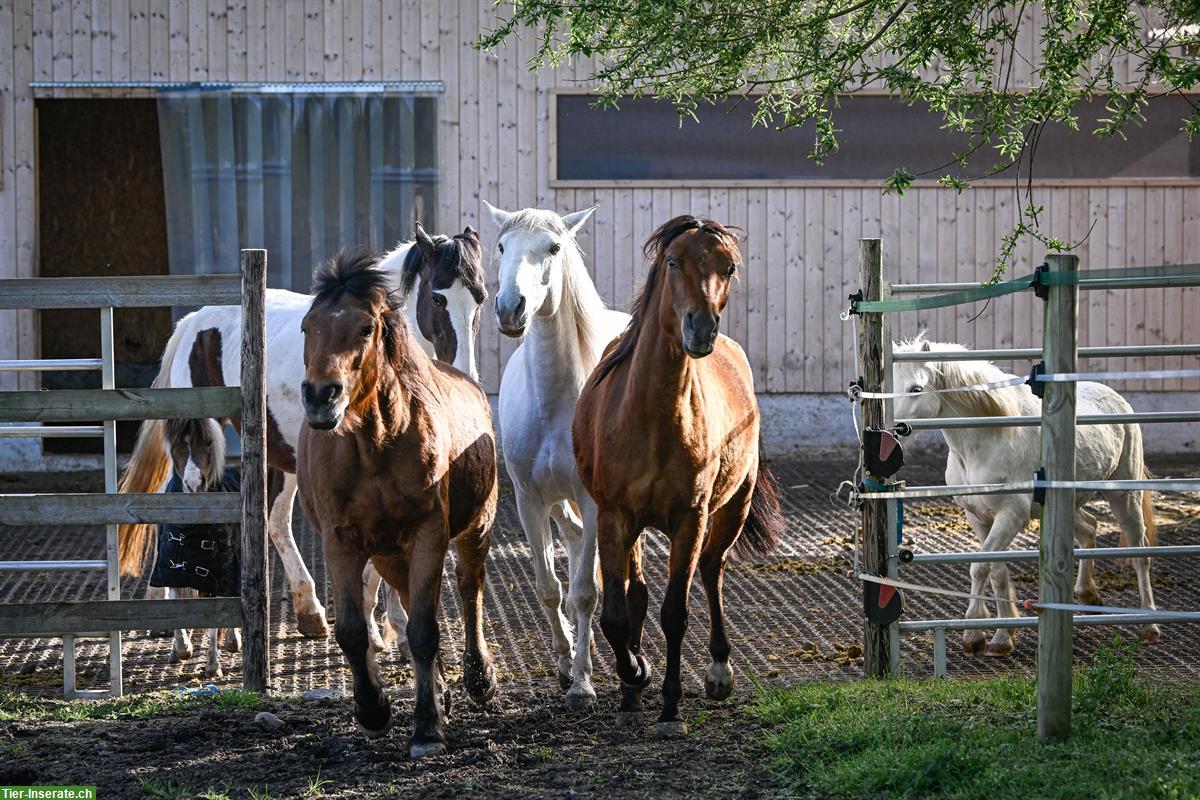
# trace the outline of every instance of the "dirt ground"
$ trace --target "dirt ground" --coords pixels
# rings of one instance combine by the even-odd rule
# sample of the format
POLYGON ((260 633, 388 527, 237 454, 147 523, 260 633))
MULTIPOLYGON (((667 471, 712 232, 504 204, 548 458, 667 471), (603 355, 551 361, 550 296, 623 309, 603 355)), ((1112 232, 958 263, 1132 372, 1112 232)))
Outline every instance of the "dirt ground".
MULTIPOLYGON (((204 709, 107 720, 0 723, 0 784, 97 783, 106 797, 218 797, 261 797, 265 785, 271 797, 501 796, 771 796, 774 787, 762 740, 768 733, 745 705, 762 685, 860 678, 861 594, 846 574, 852 564, 855 515, 830 503, 829 494, 854 468, 844 459, 774 462, 789 529, 777 553, 758 561, 730 564, 725 597, 739 683, 733 698, 722 705, 703 699, 702 680, 707 664, 707 620, 701 591, 696 587, 684 653, 685 715, 692 732, 686 740, 656 741, 649 721, 643 729, 615 729, 616 689, 607 648, 596 626, 596 710, 575 715, 562 708, 542 606, 534 593, 528 548, 518 525, 510 490, 505 486, 489 564, 488 634, 497 662, 501 692, 486 709, 473 708, 459 687, 451 713, 449 754, 414 764, 404 755, 412 700, 410 669, 394 652, 382 659, 397 725, 386 739, 369 741, 355 730, 347 698, 349 673, 333 639, 308 640, 298 636, 277 560, 273 564, 272 698, 258 708, 204 709), (253 719, 265 707, 286 722, 277 732, 261 729, 253 719), (301 700, 302 693, 323 688, 335 699, 301 700)), ((61 641, 55 639, 0 640, 0 695, 61 697, 61 641)), ((166 664, 169 641, 137 630, 124 637, 125 687, 130 694, 202 685, 197 661, 166 664)), ((0 559, 96 558, 103 529, 47 525, 8 530, 0 542, 0 559)), ((906 509, 905 545, 919 552, 970 550, 975 544, 960 511, 944 501, 910 503, 906 509)), ((1162 644, 1139 651, 1139 666, 1164 681, 1200 683, 1200 625, 1165 627, 1162 644)), ((0 603, 99 598, 103 593, 99 575, 24 573, 0 582, 0 603)), ((1200 566, 1194 558, 1154 562, 1155 590, 1160 609, 1200 609, 1200 566)), ((1163 544, 1200 544, 1200 497, 1171 495, 1154 498, 1163 544)), ((953 638, 948 659, 951 677, 1034 672, 1036 640, 1026 632, 1011 657, 994 659, 962 656, 953 638)), ((665 580, 663 541, 652 537, 646 550, 650 598, 645 650, 660 676, 663 656, 657 610, 665 580)), ((98 491, 98 475, 0 476, 0 491, 98 491)), ((1109 605, 1137 604, 1134 576, 1111 561, 1098 563, 1097 577, 1109 605)), ((906 592, 906 619, 960 617, 964 600, 906 592)), ((104 686, 107 680, 107 645, 87 640, 76 647, 82 684, 104 686)), ((966 590, 966 566, 913 566, 902 573, 910 581, 966 590)), ((902 667, 912 677, 932 674, 931 636, 904 636, 902 667)), ((443 595, 443 630, 452 676, 462 637, 456 598, 448 582, 443 595)), ((297 540, 325 602, 329 595, 316 537, 297 514, 297 540)), ((1080 628, 1075 637, 1077 663, 1088 663, 1097 645, 1131 629, 1080 628)), ((1161 477, 1196 475, 1200 458, 1160 459, 1150 465, 1161 477)), ((1022 562, 1011 569, 1021 599, 1036 592, 1036 565, 1022 562)), ((941 483, 940 464, 905 467, 910 485, 941 483)), ((226 676, 213 682, 223 690, 241 685, 240 656, 225 656, 226 676)), ((1105 506, 1097 506, 1103 545, 1116 545, 1116 530, 1105 506)), ((660 703, 657 679, 646 693, 651 719, 660 703)), ((145 579, 128 581, 121 596, 141 597, 145 579)), ((1015 547, 1036 547, 1036 531, 1022 533, 1015 547)))

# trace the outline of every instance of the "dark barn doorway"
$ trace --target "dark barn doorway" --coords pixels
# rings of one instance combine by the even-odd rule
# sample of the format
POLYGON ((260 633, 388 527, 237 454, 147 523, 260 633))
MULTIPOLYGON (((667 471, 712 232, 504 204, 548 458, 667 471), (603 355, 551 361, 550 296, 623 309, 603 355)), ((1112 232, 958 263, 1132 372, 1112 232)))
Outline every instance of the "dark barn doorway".
MULTIPOLYGON (((42 277, 169 274, 163 179, 156 100, 152 98, 97 98, 93 99, 41 99, 37 101, 39 272, 42 277)), ((146 309, 117 309, 114 322, 117 387, 148 387, 157 371, 158 360, 172 329, 170 308, 146 309)), ((42 358, 99 357, 98 310, 43 310, 39 319, 42 358)), ((89 372, 43 373, 43 389, 100 388, 100 374, 89 372)), ((44 439, 45 453, 78 454, 102 453, 101 439, 44 439)), ((118 449, 124 453, 132 449, 138 422, 118 423, 118 449)))

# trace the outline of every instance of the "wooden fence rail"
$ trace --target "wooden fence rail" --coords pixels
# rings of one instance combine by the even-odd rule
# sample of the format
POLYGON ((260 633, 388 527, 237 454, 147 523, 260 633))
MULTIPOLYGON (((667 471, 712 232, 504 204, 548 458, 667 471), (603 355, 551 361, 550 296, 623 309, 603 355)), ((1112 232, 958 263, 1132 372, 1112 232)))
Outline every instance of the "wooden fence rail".
POLYGON ((12 422, 70 422, 102 419, 119 421, 158 419, 221 418, 239 416, 241 406, 241 390, 236 387, 207 387, 201 388, 127 389, 25 391, 7 391, 0 394, 0 419, 12 422))
POLYGON ((99 494, 95 493, 0 495, 0 518, 4 525, 43 525, 48 524, 85 525, 149 523, 200 524, 241 523, 241 496, 237 493, 207 493, 99 494))
POLYGON ((179 307, 207 305, 238 305, 241 301, 240 277, 235 274, 197 275, 38 278, 4 280, 0 300, 0 309, 26 309, 163 307, 164 303, 179 307))

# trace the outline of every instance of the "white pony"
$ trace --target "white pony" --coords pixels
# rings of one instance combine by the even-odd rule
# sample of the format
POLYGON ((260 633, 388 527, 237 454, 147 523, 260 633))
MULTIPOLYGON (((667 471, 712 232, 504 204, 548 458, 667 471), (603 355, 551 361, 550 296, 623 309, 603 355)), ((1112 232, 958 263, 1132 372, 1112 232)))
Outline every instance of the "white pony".
POLYGON ((628 325, 629 315, 606 308, 588 274, 575 235, 596 207, 561 216, 552 211, 529 209, 511 213, 487 205, 498 227, 499 283, 495 305, 500 332, 523 340, 508 362, 501 380, 499 403, 502 449, 507 472, 514 486, 518 514, 532 552, 537 592, 551 624, 561 687, 567 690, 565 702, 572 709, 586 708, 597 697, 591 683, 592 618, 596 604, 596 507, 578 477, 572 444, 572 427, 575 407, 583 385, 608 343, 628 325), (554 568, 554 545, 549 523, 553 518, 568 554, 569 588, 567 607, 575 626, 573 645, 571 623, 563 615, 561 586, 554 568))
MULTIPOLYGON (((268 527, 271 538, 283 564, 300 633, 313 638, 329 635, 325 609, 315 593, 315 583, 298 550, 292 530, 292 511, 297 490, 294 457, 305 418, 298 391, 304 375, 302 321, 311 304, 311 295, 269 288, 265 297, 267 360, 265 374, 268 411, 268 463, 284 473, 282 489, 270 505, 268 527)), ((486 296, 478 233, 468 226, 461 235, 429 237, 418 224, 416 241, 403 243, 381 257, 379 268, 395 276, 394 288, 405 296, 406 315, 415 338, 431 357, 440 357, 476 378, 474 348, 480 308, 486 296)), ((164 351, 155 387, 237 386, 240 379, 241 311, 239 306, 206 306, 180 319, 164 351)), ((159 492, 169 474, 170 460, 162 445, 162 420, 144 422, 119 491, 126 492, 159 492)), ((121 536, 121 568, 124 575, 139 574, 145 565, 154 525, 122 525, 121 536)), ((389 593, 388 637, 402 646, 407 618, 397 596, 389 593)), ((368 609, 374 609, 380 578, 370 565, 363 578, 368 609)), ((368 616, 372 643, 378 648, 386 646, 372 616, 368 616)))
MULTIPOLYGON (((988 362, 897 362, 893 364, 894 390, 916 394, 895 399, 895 419, 1022 415, 1041 416, 1041 402, 1025 384, 987 391, 973 390, 939 393, 931 391, 994 382, 1013 377, 988 362)), ((1041 462, 1041 439, 1038 427, 943 429, 949 452, 945 478, 948 485, 1029 481, 1041 462)), ((1079 426, 1076 443, 1078 480, 1145 479, 1141 430, 1137 423, 1079 426)), ((1031 520, 1033 502, 1031 494, 956 496, 981 544, 980 551, 1004 551, 1031 520)), ((1157 535, 1149 492, 1103 492, 1120 527, 1122 546, 1144 546, 1155 543, 1157 535)), ((1006 564, 984 562, 971 564, 971 594, 983 594, 990 578, 993 595, 1006 601, 998 604, 999 617, 1019 617, 1014 591, 1006 564)), ((1132 407, 1117 392, 1097 382, 1077 383, 1077 408, 1079 414, 1132 413, 1132 407)), ((1095 547, 1098 520, 1082 507, 1095 493, 1076 491, 1076 542, 1083 547, 1095 547)), ((1098 605, 1102 602, 1093 575, 1093 559, 1081 559, 1074 592, 1081 604, 1098 605)), ((1155 609, 1148 558, 1131 559, 1137 576, 1142 608, 1155 609)), ((1013 629, 997 629, 985 652, 990 656, 1007 656, 1013 649, 1013 629)), ((984 649, 985 632, 971 629, 964 633, 964 652, 972 656, 984 649)), ((930 351, 931 342, 920 337, 895 345, 894 352, 930 351)), ((970 600, 967 618, 989 617, 984 601, 970 600)), ((1144 625, 1140 636, 1144 643, 1156 643, 1161 635, 1157 625, 1144 625)), ((967 350, 961 344, 931 343, 937 350, 967 350)))

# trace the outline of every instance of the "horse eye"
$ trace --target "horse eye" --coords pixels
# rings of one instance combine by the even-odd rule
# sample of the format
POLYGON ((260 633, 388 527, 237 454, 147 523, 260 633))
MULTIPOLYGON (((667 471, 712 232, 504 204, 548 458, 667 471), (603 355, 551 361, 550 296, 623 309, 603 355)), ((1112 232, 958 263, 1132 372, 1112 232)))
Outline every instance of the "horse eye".
POLYGON ((445 308, 447 304, 447 301, 444 295, 437 293, 432 293, 431 295, 432 303, 439 308, 445 308))
POLYGON ((560 244, 554 243, 550 246, 549 251, 551 255, 555 255, 559 253, 561 249, 560 244))
POLYGON ((727 277, 732 278, 736 274, 737 270, 737 264, 732 264, 729 268, 727 273, 727 277))
POLYGON ((920 393, 924 391, 924 387, 917 384, 915 384, 909 387, 909 393, 920 393))
POLYGON ((496 246, 498 246, 498 250, 500 254, 504 254, 504 244, 500 243, 496 246))
POLYGON ((368 325, 364 326, 360 332, 360 336, 364 338, 368 338, 373 334, 374 330, 374 325, 368 325))
POLYGON ((667 264, 669 270, 673 272, 678 272, 679 268, 678 264, 672 259, 668 259, 667 264))

